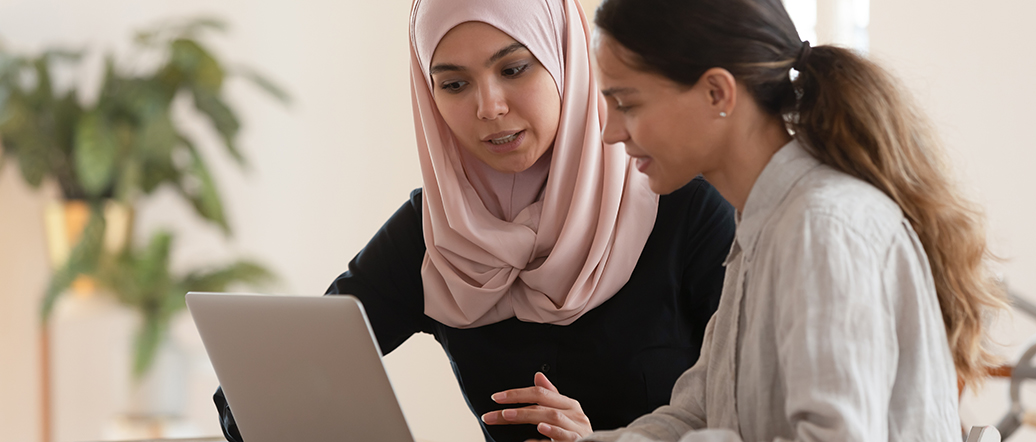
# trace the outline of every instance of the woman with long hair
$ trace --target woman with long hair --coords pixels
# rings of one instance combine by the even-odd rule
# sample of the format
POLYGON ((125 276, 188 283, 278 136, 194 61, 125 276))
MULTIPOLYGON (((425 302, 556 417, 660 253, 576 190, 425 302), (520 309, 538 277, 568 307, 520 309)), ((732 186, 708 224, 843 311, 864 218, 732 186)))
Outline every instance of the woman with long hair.
POLYGON ((604 142, 623 144, 656 193, 667 194, 701 173, 736 208, 740 223, 729 255, 721 304, 708 328, 700 360, 677 381, 670 403, 619 431, 595 433, 588 441, 878 441, 960 441, 957 385, 978 383, 991 363, 985 319, 1006 304, 1004 295, 987 267, 989 253, 979 210, 961 197, 947 171, 937 137, 894 80, 879 67, 848 49, 803 43, 780 0, 605 0, 595 15, 599 33, 594 44, 600 83, 608 105, 604 142))
MULTIPOLYGON (((504 442, 546 437, 565 442, 599 429, 617 428, 666 403, 676 379, 696 361, 707 321, 718 305, 723 276, 722 263, 734 236, 733 210, 707 181, 698 179, 661 198, 651 192, 646 177, 636 171, 621 147, 601 141, 603 105, 590 62, 589 25, 575 0, 416 0, 413 5, 410 30, 411 82, 418 152, 424 187, 415 191, 333 283, 327 294, 351 294, 361 299, 383 353, 389 353, 415 333, 432 333, 447 353, 464 396, 489 441, 504 442)), ((228 440, 242 440, 224 397, 216 397, 228 440)))

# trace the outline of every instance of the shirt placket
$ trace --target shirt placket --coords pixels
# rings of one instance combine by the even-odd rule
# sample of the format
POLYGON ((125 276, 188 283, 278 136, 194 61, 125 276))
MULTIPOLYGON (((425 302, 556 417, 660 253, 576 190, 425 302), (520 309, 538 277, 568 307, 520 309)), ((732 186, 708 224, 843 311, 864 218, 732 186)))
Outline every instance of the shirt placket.
POLYGON ((730 313, 718 316, 715 331, 723 333, 722 340, 714 338, 713 347, 713 359, 709 373, 711 396, 708 408, 709 427, 728 428, 740 434, 740 428, 737 410, 737 363, 739 324, 742 308, 746 274, 746 260, 744 252, 736 240, 725 265, 733 272, 728 272, 728 276, 733 276, 729 290, 725 290, 723 297, 731 298, 720 301, 730 303, 721 309, 730 313))

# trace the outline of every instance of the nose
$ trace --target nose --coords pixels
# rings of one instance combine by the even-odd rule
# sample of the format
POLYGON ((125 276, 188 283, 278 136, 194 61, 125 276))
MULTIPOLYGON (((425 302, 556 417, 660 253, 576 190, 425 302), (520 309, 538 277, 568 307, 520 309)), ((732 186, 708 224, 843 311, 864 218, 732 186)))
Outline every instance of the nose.
POLYGON ((495 82, 491 81, 481 83, 478 89, 477 100, 477 117, 482 120, 491 120, 507 114, 508 110, 506 91, 495 82))
POLYGON ((608 108, 606 112, 605 124, 602 133, 602 139, 605 143, 614 144, 627 141, 631 138, 625 126, 625 122, 622 114, 614 109, 608 108))

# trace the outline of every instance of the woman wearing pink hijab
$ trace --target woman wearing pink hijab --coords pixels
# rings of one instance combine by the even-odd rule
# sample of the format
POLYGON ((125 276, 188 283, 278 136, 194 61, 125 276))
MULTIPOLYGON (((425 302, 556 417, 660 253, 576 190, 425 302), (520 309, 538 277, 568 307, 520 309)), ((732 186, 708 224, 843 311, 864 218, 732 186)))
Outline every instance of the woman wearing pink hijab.
MULTIPOLYGON (((472 411, 479 417, 487 441, 503 442, 536 439, 573 440, 596 429, 618 428, 668 402, 675 379, 697 359, 706 323, 717 306, 723 278, 722 262, 734 236, 733 210, 702 178, 661 199, 651 192, 646 177, 633 169, 621 145, 604 144, 601 139, 603 105, 589 62, 588 27, 582 10, 574 0, 415 0, 411 18, 411 64, 415 127, 424 183, 353 260, 327 292, 360 297, 384 353, 390 352, 416 332, 432 333, 443 346, 472 411)), ((218 391, 216 399, 228 440, 241 440, 229 409, 218 391)))

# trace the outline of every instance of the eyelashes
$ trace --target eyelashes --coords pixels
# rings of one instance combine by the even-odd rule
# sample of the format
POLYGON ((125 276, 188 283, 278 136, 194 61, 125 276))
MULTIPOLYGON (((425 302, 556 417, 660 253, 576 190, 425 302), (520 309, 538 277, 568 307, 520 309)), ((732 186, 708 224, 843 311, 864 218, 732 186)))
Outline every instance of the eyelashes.
MULTIPOLYGON (((515 79, 520 77, 529 71, 531 64, 526 62, 521 64, 513 66, 509 66, 500 70, 499 75, 506 79, 515 79)), ((469 81, 459 80, 448 80, 439 84, 439 89, 440 89, 448 93, 458 93, 465 89, 469 85, 469 81)))
POLYGON ((529 64, 522 64, 522 65, 505 68, 501 72, 502 75, 509 78, 514 78, 519 76, 526 72, 529 68, 529 64))
POLYGON ((463 89, 467 82, 461 81, 452 81, 450 82, 446 82, 441 85, 440 89, 450 93, 456 93, 463 89))

